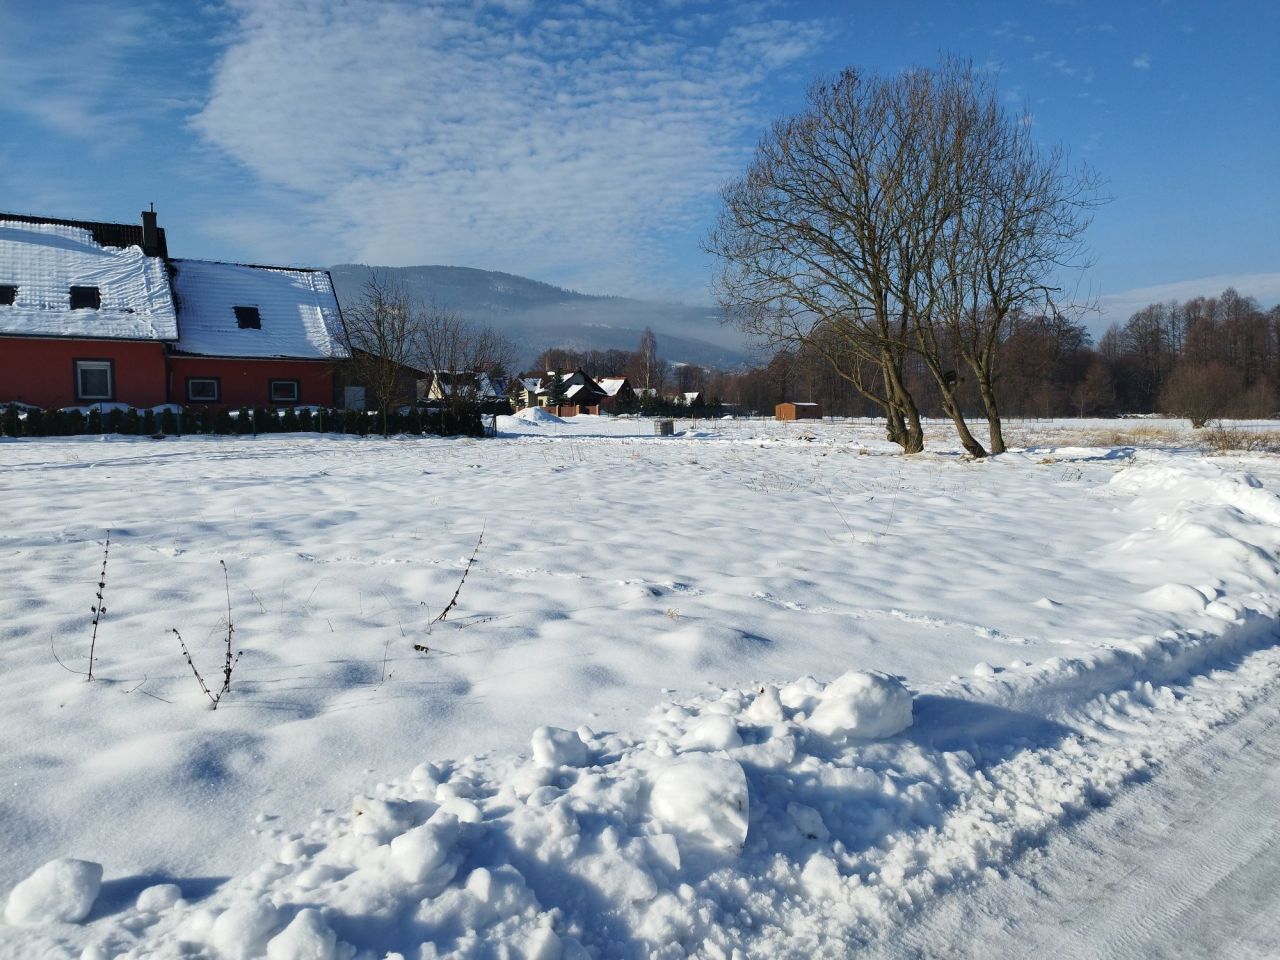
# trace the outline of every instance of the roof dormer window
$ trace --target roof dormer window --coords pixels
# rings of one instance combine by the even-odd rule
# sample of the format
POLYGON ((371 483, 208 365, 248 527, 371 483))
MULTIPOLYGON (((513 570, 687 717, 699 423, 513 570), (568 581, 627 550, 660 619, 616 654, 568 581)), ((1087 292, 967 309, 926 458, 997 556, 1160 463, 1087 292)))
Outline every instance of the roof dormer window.
POLYGON ((100 309, 101 301, 99 286, 70 286, 70 309, 100 309))
POLYGON ((261 320, 258 306, 235 306, 234 311, 238 327, 242 329, 261 329, 261 320))
POLYGON ((17 286, 10 284, 0 284, 0 305, 14 305, 16 298, 17 286))

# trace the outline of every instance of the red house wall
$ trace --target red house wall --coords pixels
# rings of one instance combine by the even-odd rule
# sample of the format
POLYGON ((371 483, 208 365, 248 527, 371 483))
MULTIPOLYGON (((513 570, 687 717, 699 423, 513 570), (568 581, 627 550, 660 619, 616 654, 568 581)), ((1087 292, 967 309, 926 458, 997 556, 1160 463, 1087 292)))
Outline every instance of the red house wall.
POLYGON ((74 360, 113 360, 114 401, 138 407, 151 407, 168 402, 165 345, 155 342, 76 340, 0 337, 0 403, 18 401, 48 409, 88 404, 76 398, 74 360))
POLYGON ((333 367, 329 361, 261 360, 195 357, 169 357, 172 402, 187 406, 187 377, 215 377, 220 381, 220 399, 216 405, 240 407, 271 406, 270 380, 298 380, 300 385, 299 404, 331 406, 334 402, 333 367))

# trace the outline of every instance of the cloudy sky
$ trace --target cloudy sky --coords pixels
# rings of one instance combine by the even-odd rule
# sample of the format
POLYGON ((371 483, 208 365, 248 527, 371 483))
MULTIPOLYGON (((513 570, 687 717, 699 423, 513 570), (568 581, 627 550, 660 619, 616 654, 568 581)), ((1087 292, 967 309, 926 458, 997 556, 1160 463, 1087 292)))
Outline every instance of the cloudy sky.
POLYGON ((1263 0, 995 0, 973 3, 897 0, 701 2, 697 0, 441 0, 87 0, 0 0, 0 210, 129 221, 153 201, 182 256, 292 263, 454 264, 502 270, 588 291, 709 303, 710 264, 698 246, 716 211, 718 186, 743 168, 766 123, 798 108, 810 79, 851 64, 886 72, 934 62, 942 50, 965 56, 993 72, 1012 109, 1029 108, 1044 143, 1063 143, 1107 177, 1114 201, 1099 213, 1089 236, 1096 260, 1081 285, 1117 315, 1138 301, 1219 290, 1225 280, 1269 303, 1280 300, 1280 6, 1263 0))

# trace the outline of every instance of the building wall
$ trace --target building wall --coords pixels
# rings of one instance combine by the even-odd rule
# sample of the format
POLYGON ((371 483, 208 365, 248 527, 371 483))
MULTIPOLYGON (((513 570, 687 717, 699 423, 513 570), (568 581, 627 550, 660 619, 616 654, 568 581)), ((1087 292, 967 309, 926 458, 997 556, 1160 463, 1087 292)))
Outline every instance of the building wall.
POLYGON ((84 340, 0 337, 0 404, 14 400, 48 409, 84 405, 90 402, 77 400, 73 361, 79 359, 113 361, 114 401, 138 407, 153 407, 168 400, 164 344, 155 342, 84 340))
POLYGON ((169 358, 172 398, 173 403, 187 405, 187 377, 214 378, 219 379, 220 395, 217 406, 273 406, 270 396, 270 380, 298 380, 300 385, 299 404, 331 406, 335 403, 333 363, 325 361, 263 360, 193 357, 169 358))
POLYGON ((800 405, 793 403, 781 403, 775 407, 775 419, 780 420, 821 419, 822 415, 820 406, 816 404, 800 405))

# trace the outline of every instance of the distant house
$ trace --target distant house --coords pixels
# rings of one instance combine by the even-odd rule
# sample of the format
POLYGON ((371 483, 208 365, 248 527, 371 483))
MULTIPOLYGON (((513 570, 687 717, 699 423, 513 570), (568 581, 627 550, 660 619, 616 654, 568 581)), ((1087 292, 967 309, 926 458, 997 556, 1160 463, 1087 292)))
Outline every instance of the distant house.
POLYGON ((501 380, 495 383, 487 374, 474 371, 427 371, 420 385, 419 397, 432 400, 458 398, 474 399, 478 401, 491 401, 504 397, 504 384, 501 380))
POLYGON ((428 372, 418 383, 418 394, 420 399, 443 402, 462 401, 478 405, 483 412, 510 412, 510 404, 506 398, 507 386, 505 380, 493 378, 483 372, 471 371, 448 371, 438 370, 428 372))
POLYGON ((638 398, 636 392, 626 377, 606 377, 597 381, 604 395, 600 401, 600 409, 606 412, 615 413, 634 405, 638 398))
POLYGON ((140 226, 0 214, 0 403, 15 401, 45 408, 115 402, 147 408, 169 400, 167 349, 179 339, 177 314, 164 259, 167 253, 164 231, 157 228, 154 214, 147 212, 140 226))
POLYGON ((563 416, 572 416, 580 414, 600 414, 602 401, 608 396, 605 390, 582 370, 559 373, 562 398, 559 404, 552 403, 552 387, 556 372, 548 371, 540 377, 523 376, 514 381, 508 394, 519 407, 539 406, 547 408, 563 416))
POLYGON ((158 228, 154 211, 145 211, 139 225, 0 214, 0 404, 15 401, 46 408, 107 403, 151 408, 165 403, 252 406, 333 403, 333 358, 341 352, 329 333, 340 324, 340 313, 328 272, 169 258, 165 230, 158 228))
POLYGON ((820 405, 812 402, 784 402, 776 405, 775 412, 775 419, 779 421, 791 421, 805 419, 821 419, 822 415, 820 405))
POLYGON ((513 379, 508 388, 508 396, 517 409, 521 409, 538 406, 538 391, 540 383, 540 377, 521 376, 513 379))

